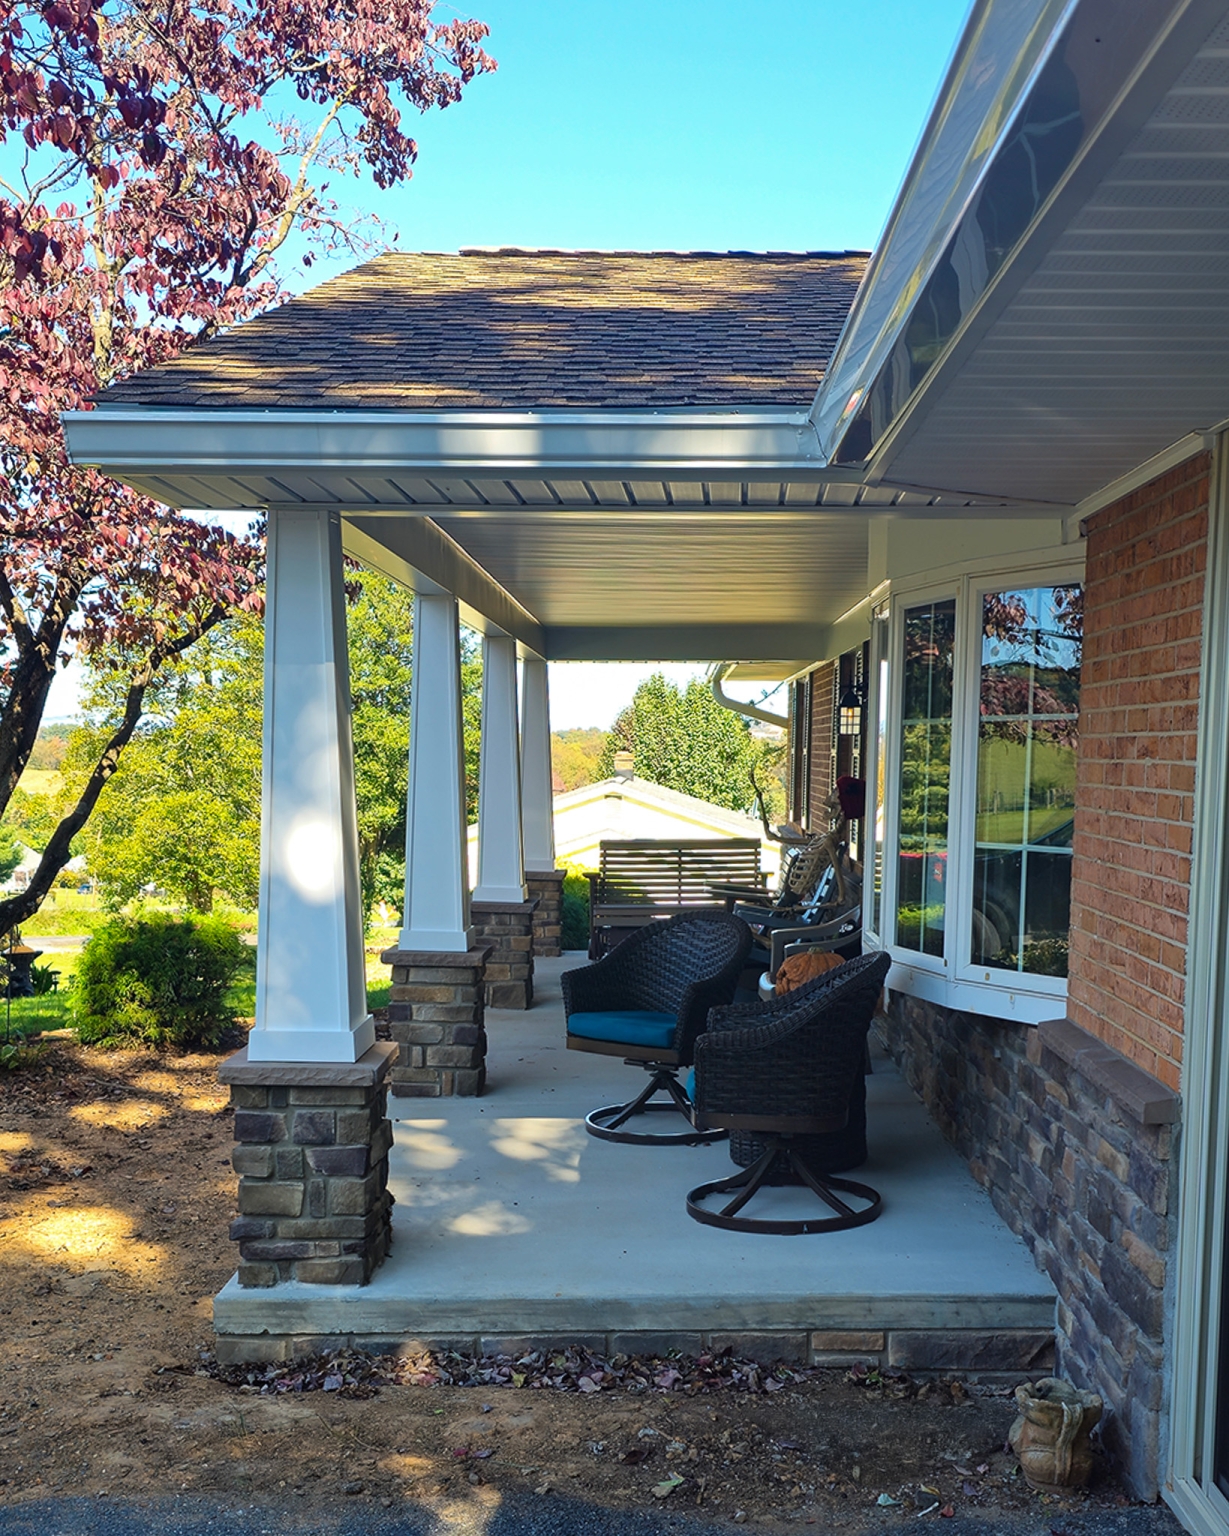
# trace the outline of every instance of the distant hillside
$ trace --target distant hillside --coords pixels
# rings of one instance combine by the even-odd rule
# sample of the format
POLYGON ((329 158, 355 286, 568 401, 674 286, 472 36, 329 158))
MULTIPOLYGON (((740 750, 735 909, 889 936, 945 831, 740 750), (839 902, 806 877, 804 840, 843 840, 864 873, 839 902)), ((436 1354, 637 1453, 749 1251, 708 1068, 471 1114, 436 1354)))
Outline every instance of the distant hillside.
POLYGON ((583 787, 601 778, 599 763, 607 744, 609 732, 595 728, 573 728, 552 733, 552 764, 553 792, 558 793, 583 787))

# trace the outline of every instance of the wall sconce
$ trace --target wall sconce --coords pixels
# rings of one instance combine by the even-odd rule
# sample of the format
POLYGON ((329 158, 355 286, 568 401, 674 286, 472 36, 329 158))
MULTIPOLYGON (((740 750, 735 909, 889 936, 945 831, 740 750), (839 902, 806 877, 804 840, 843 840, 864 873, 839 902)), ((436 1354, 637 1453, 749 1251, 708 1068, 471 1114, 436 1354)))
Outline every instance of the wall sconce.
POLYGON ((861 733, 862 723, 862 698, 856 686, 850 685, 841 696, 839 704, 838 731, 841 736, 856 736, 861 733))

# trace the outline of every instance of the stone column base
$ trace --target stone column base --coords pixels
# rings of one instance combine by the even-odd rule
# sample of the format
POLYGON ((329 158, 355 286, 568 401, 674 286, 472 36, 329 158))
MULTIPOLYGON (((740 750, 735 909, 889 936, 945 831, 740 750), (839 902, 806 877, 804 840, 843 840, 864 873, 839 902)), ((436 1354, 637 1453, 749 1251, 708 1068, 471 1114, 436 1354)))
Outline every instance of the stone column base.
POLYGON ((562 869, 526 871, 525 879, 530 898, 536 899, 538 904, 532 920, 532 952, 535 958, 559 956, 562 952, 561 942, 562 930, 562 889, 566 872, 562 869))
POLYGON ((239 1286, 266 1288, 293 1281, 327 1284, 366 1285, 390 1248, 392 1195, 387 1191, 388 1153, 394 1139, 386 1112, 387 1080, 397 1048, 389 1042, 377 1042, 355 1063, 249 1062, 245 1047, 220 1066, 219 1079, 229 1085, 235 1112, 233 1166, 240 1176, 237 1217, 229 1233, 240 1245, 239 1286))
POLYGON ((381 960, 392 967, 392 983, 388 1013, 391 1034, 399 1053, 389 1080, 395 1097, 477 1096, 485 1085, 484 966, 493 946, 477 941, 468 952, 429 952, 392 949, 383 952, 381 960))
POLYGON ((471 918, 481 942, 492 946, 484 972, 486 1007, 492 1008, 528 1009, 533 1002, 533 919, 538 903, 535 898, 521 903, 471 901, 471 918))

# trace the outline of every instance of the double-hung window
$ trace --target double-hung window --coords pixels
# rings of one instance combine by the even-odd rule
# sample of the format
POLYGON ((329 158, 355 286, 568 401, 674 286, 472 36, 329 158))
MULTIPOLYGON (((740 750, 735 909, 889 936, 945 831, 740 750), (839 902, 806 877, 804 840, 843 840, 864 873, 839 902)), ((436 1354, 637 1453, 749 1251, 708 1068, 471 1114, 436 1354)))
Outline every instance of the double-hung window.
POLYGON ((895 955, 894 984, 957 1007, 1027 1020, 1050 1016, 1066 989, 1082 631, 1082 590, 1076 572, 1057 570, 1010 579, 963 576, 946 590, 896 593, 872 616, 872 778, 876 793, 865 921, 871 936, 895 955))

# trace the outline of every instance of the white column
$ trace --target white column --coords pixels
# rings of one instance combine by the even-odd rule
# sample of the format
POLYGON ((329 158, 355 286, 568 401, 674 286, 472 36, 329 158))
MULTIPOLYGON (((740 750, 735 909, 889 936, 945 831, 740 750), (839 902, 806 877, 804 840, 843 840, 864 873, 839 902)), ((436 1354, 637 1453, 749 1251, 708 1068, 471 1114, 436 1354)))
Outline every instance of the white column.
POLYGON ((404 922, 398 945, 403 950, 465 953, 472 947, 474 935, 470 922, 466 835, 463 731, 458 607, 455 597, 416 595, 413 614, 413 663, 404 922))
POLYGON ((253 1061, 353 1063, 374 1044, 374 1023, 367 1012, 340 522, 337 512, 316 508, 269 514, 266 594, 261 868, 255 1026, 249 1037, 248 1056, 253 1061))
POLYGON ((519 732, 515 641, 511 637, 486 635, 483 644, 483 685, 479 796, 479 858, 478 885, 473 894, 477 901, 522 902, 527 899, 522 842, 519 732))
POLYGON ((522 820, 525 870, 533 872, 556 869, 553 823, 553 799, 547 663, 538 657, 529 657, 522 662, 522 715, 521 732, 522 820))

